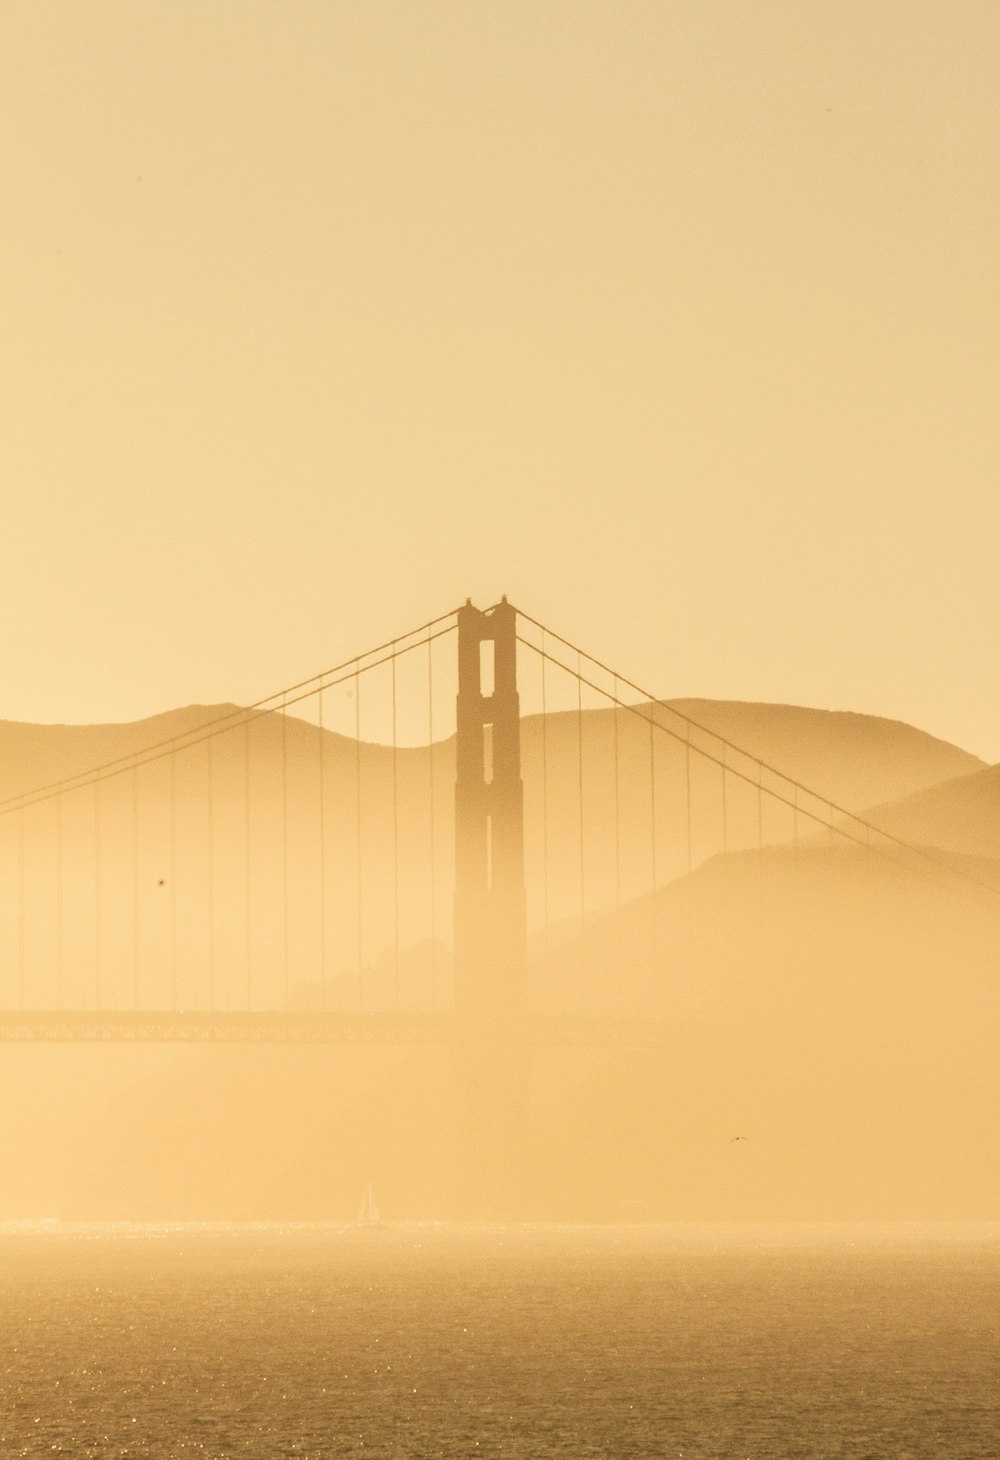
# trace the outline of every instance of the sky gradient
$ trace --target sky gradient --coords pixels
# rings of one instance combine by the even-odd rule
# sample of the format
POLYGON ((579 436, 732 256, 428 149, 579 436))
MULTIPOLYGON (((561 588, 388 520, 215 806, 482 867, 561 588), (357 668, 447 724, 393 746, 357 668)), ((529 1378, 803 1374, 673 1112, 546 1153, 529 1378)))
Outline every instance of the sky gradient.
POLYGON ((997 554, 1000 543, 1000 273, 1000 9, 993 3, 877 0, 631 3, 125 3, 7 0, 0 15, 2 374, 0 606, 5 624, 0 719, 75 722, 130 719, 191 702, 251 701, 472 597, 484 605, 503 593, 659 694, 781 701, 903 718, 993 761, 999 760, 997 554))

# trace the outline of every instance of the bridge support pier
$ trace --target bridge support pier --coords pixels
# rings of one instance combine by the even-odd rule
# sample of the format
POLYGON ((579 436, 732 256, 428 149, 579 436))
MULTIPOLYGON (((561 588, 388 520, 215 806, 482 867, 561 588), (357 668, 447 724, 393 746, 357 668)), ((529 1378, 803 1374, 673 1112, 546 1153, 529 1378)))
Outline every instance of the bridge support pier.
POLYGON ((455 899, 455 984, 458 1177, 457 1210, 465 1217, 487 1219, 513 1215, 523 1206, 526 1167, 527 1086, 529 1070, 525 999, 526 940, 519 696, 516 683, 516 611, 505 600, 485 613, 468 602, 458 613, 458 681, 455 811, 456 880, 455 899))

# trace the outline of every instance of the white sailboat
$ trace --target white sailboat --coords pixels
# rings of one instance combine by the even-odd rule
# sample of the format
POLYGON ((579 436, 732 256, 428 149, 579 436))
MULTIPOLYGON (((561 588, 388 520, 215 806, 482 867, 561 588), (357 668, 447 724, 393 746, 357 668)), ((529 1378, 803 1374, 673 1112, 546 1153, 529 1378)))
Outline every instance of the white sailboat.
POLYGON ((375 1198, 371 1181, 369 1180, 359 1208, 356 1225, 360 1228, 379 1228, 382 1224, 375 1198))

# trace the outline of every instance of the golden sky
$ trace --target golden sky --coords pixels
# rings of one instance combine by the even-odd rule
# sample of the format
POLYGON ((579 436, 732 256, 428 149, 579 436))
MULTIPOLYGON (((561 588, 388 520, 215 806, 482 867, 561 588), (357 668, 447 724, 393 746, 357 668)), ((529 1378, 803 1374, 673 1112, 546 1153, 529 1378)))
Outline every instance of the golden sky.
POLYGON ((993 0, 636 0, 506 3, 5 0, 0 12, 0 254, 2 718, 75 721, 132 718, 193 701, 251 700, 463 601, 508 596, 661 694, 779 700, 903 717, 993 760, 1000 758, 998 695, 1000 112, 1000 9, 993 0))

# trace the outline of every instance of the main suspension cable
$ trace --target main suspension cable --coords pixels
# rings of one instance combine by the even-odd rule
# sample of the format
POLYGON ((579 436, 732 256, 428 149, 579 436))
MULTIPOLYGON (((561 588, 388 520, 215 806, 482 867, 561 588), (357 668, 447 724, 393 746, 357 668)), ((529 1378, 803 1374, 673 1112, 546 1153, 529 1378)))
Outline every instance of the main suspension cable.
MULTIPOLYGON (((883 857, 895 865, 923 876, 940 886, 954 890, 953 885, 936 878, 924 867, 910 865, 893 855, 889 847, 870 842, 870 833, 874 832, 896 848, 922 860, 978 890, 1000 899, 999 889, 919 847, 880 829, 804 787, 798 786, 866 831, 866 837, 859 836, 845 827, 837 827, 838 835, 883 857)), ((689 741, 687 736, 675 731, 638 707, 616 698, 612 691, 581 675, 582 683, 615 704, 683 745, 690 744, 695 753, 718 766, 722 765, 721 758, 689 741)), ((762 785, 761 771, 772 767, 743 751, 739 751, 759 767, 756 779, 731 764, 726 766, 729 773, 791 809, 796 807, 792 798, 762 785)), ((577 671, 519 634, 517 640, 537 654, 546 653, 549 661, 572 677, 577 677, 577 671)), ((800 806, 800 813, 826 829, 829 823, 816 812, 800 806)), ((775 770, 781 780, 792 786, 799 785, 775 770)), ((713 739, 723 741, 722 737, 706 731, 713 739)), ((689 720, 690 727, 704 729, 695 722, 689 720)), ((759 805, 759 840, 762 834, 759 805)), ((657 701, 650 699, 649 705, 660 705, 657 701)), ((622 677, 621 682, 636 688, 622 677)))
MULTIPOLYGON (((318 682, 329 681, 325 687, 330 688, 354 677, 355 672, 366 672, 418 648, 428 640, 422 639, 414 643, 405 643, 455 616, 457 610, 449 610, 415 629, 345 660, 331 668, 268 695, 246 706, 236 708, 188 731, 155 742, 139 751, 131 751, 72 775, 0 799, 0 816, 20 807, 37 804, 66 791, 88 785, 97 780, 107 779, 128 769, 137 756, 140 764, 148 764, 162 757, 156 753, 174 754, 200 743, 210 735, 223 734, 242 725, 247 718, 258 718, 280 707, 288 707, 315 695, 318 682)), ((455 624, 430 636, 436 638, 453 631, 455 624)))
MULTIPOLYGON (((174 737, 144 751, 132 752, 116 761, 40 790, 36 793, 27 793, 0 804, 0 816, 11 814, 18 809, 40 804, 63 794, 121 774, 134 763, 145 766, 193 748, 212 736, 225 734, 256 722, 276 712, 271 708, 248 707, 207 725, 174 737)), ((365 664, 351 668, 326 684, 326 688, 334 688, 419 648, 428 641, 420 640, 365 664)), ((286 698, 286 708, 309 699, 317 692, 311 688, 286 698)), ((433 640, 456 631, 454 624, 431 635, 433 640)), ((357 661, 351 660, 347 663, 354 667, 357 661)), ((311 687, 317 677, 307 682, 311 687)))
MULTIPOLYGON (((687 725, 775 776, 791 789, 803 792, 855 824, 908 852, 930 862, 984 890, 1000 897, 1000 891, 973 875, 955 868, 943 858, 871 823, 857 813, 833 801, 716 731, 709 728, 668 702, 657 700, 655 696, 582 649, 577 644, 552 630, 522 610, 516 609, 518 617, 547 634, 572 652, 636 693, 651 704, 667 710, 687 725)), ((792 800, 766 788, 766 794, 790 808, 795 808, 792 800)), ((695 745, 696 753, 718 765, 722 763, 720 758, 695 745)), ((657 721, 660 729, 683 743, 686 738, 657 721)), ((822 818, 800 806, 801 813, 824 826, 828 825, 822 818)), ((536 644, 518 634, 519 642, 538 653, 542 652, 536 644)), ((752 778, 738 771, 730 764, 727 768, 740 779, 755 784, 752 778)), ((572 667, 550 656, 550 660, 569 674, 575 673, 572 667)), ((604 687, 584 681, 608 699, 614 699, 604 687)), ((633 708, 623 701, 616 701, 626 709, 633 708)), ((858 839, 838 830, 840 834, 852 840, 858 839)))

